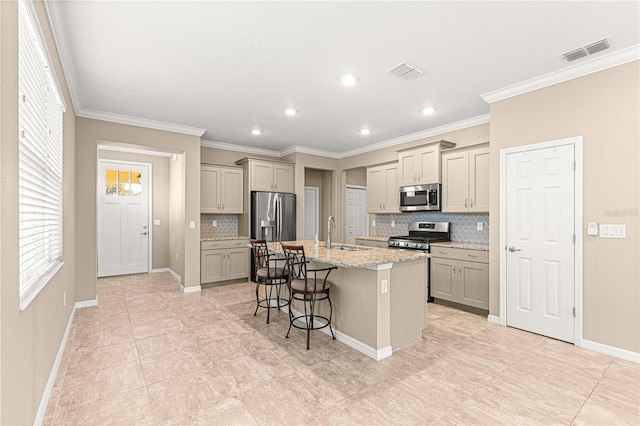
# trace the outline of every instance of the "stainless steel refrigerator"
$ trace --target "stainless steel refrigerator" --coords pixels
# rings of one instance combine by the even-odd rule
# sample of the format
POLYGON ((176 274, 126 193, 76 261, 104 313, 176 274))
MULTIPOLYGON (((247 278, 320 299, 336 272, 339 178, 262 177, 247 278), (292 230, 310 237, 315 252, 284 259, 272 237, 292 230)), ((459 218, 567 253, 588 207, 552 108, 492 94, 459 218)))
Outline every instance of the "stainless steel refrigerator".
POLYGON ((257 192, 255 191, 251 193, 251 238, 256 239, 262 239, 269 242, 278 241, 291 241, 296 240, 296 195, 287 193, 257 192))

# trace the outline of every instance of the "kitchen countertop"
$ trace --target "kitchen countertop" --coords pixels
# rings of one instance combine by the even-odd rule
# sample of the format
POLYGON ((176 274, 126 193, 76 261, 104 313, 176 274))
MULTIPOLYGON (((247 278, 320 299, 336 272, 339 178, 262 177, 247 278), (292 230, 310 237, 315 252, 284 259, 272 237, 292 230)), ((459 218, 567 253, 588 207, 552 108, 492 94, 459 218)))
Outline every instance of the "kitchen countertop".
POLYGON ((228 240, 245 239, 249 239, 249 237, 243 236, 221 236, 217 237, 201 238, 201 242, 204 241, 219 241, 228 240))
POLYGON ((390 237, 378 236, 366 236, 360 235, 353 238, 358 239, 374 241, 383 242, 387 242, 389 238, 390 237))
POLYGON ((435 243, 431 243, 430 245, 436 247, 452 248, 472 250, 485 251, 489 251, 489 245, 487 244, 468 243, 458 242, 439 242, 435 243))
MULTIPOLYGON (((384 264, 424 259, 429 258, 427 254, 417 251, 391 250, 383 248, 375 248, 371 247, 355 246, 365 249, 361 251, 355 251, 341 250, 335 247, 340 246, 355 247, 353 246, 340 243, 334 243, 332 249, 327 250, 325 242, 320 242, 319 246, 315 247, 313 241, 309 240, 303 241, 293 241, 284 243, 303 245, 307 259, 336 266, 348 268, 369 268, 384 264)), ((268 244, 269 250, 278 253, 283 253, 280 242, 268 244)))

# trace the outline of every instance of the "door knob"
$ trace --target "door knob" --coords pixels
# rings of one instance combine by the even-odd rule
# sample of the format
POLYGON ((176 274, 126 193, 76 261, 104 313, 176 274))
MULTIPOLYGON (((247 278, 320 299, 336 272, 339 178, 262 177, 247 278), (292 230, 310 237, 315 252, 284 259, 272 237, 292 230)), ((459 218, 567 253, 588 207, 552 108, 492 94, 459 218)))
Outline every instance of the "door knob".
POLYGON ((507 249, 511 252, 521 251, 521 249, 517 249, 515 246, 511 246, 507 249))
POLYGON ((149 233, 145 231, 145 232, 140 233, 140 235, 145 235, 145 236, 149 233))

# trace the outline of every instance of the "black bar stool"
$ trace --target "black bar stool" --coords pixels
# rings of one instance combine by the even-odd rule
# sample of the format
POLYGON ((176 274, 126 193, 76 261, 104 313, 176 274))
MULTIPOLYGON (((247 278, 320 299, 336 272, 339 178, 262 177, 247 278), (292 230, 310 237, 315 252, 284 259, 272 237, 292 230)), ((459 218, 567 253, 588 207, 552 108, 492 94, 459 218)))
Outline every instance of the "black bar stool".
POLYGON ((292 245, 281 243, 286 257, 289 276, 289 286, 290 296, 289 303, 290 325, 286 337, 288 338, 292 326, 307 331, 307 350, 310 350, 310 331, 329 327, 332 337, 336 338, 331 326, 332 308, 331 300, 329 295, 331 284, 327 279, 330 272, 338 267, 333 267, 318 269, 308 269, 303 245, 292 245), (329 306, 329 316, 316 315, 315 310, 316 301, 328 300, 329 306), (303 301, 304 313, 294 314, 292 307, 292 300, 303 301))
POLYGON ((286 258, 272 256, 268 250, 267 244, 265 240, 253 240, 252 238, 251 243, 254 257, 256 289, 256 299, 257 305, 253 316, 256 316, 259 308, 267 308, 267 325, 270 320, 270 308, 277 308, 278 310, 282 307, 289 305, 289 300, 281 297, 281 286, 288 283, 288 270, 286 266, 286 258), (261 284, 265 289, 264 298, 261 298, 260 289, 261 284))

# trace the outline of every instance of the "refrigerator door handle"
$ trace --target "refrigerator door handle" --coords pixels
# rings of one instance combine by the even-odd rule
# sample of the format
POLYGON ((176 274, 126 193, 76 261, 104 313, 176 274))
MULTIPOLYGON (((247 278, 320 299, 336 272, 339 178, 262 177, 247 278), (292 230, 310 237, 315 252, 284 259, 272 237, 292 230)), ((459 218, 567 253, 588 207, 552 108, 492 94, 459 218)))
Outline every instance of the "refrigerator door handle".
POLYGON ((278 241, 282 241, 282 224, 283 226, 282 219, 282 200, 279 198, 277 198, 276 206, 277 206, 276 214, 277 214, 278 239, 278 241))

